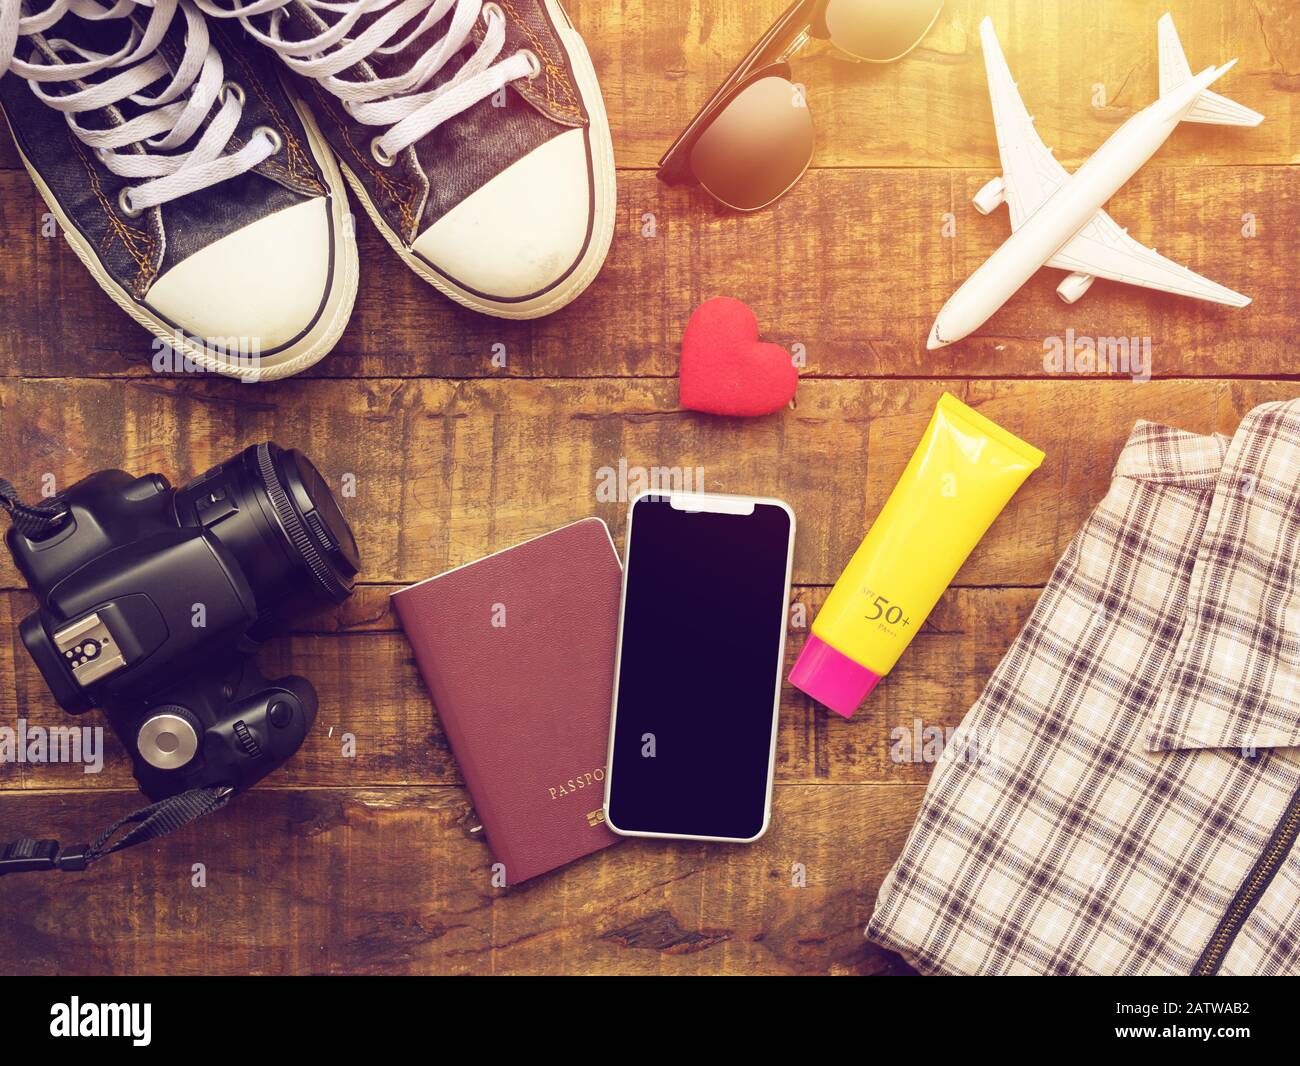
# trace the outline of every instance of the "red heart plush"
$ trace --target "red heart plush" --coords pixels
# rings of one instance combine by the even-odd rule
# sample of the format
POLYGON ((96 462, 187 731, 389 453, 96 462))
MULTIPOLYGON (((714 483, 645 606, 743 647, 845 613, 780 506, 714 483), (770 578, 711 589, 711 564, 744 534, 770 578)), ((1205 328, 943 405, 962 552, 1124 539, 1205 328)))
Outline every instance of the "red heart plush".
POLYGON ((691 315, 683 336, 680 369, 680 402, 684 407, 708 413, 733 416, 759 416, 769 414, 789 404, 795 393, 799 376, 789 353, 778 344, 760 342, 756 316, 744 302, 730 297, 717 297, 704 302, 691 315))

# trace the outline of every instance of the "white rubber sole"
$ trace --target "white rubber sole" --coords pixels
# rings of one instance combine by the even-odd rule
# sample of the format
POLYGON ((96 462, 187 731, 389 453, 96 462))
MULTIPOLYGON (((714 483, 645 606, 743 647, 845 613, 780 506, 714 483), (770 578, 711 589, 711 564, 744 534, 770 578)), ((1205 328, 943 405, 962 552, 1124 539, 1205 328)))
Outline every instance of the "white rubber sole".
POLYGON ((590 121, 588 135, 592 149, 593 216, 590 242, 570 274, 558 285, 531 300, 496 301, 459 286, 449 278, 429 268, 384 221, 359 180, 346 163, 340 163, 344 176, 366 213, 393 250, 412 271, 448 298, 477 312, 506 319, 531 319, 548 315, 572 302, 591 284, 605 262, 612 240, 616 211, 616 176, 612 140, 600 86, 585 43, 556 0, 545 0, 554 25, 571 59, 574 72, 590 121))
POLYGON ((332 152, 305 106, 289 88, 285 92, 304 125, 314 156, 329 189, 335 252, 329 298, 310 330, 292 345, 270 357, 240 356, 232 362, 225 354, 203 346, 200 338, 190 337, 137 300, 112 278, 100 263, 89 242, 73 224, 14 138, 20 159, 71 248, 100 287, 127 315, 157 338, 165 341, 178 361, 188 361, 202 370, 251 382, 270 381, 290 376, 318 362, 335 347, 350 318, 358 289, 359 265, 356 244, 349 217, 344 181, 332 152))

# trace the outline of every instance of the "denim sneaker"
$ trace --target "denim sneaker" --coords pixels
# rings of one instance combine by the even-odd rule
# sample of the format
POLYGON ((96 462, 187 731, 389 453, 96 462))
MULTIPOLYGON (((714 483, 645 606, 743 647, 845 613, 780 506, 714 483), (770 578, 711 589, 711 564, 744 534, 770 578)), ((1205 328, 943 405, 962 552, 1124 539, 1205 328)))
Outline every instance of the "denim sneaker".
POLYGON ((507 318, 534 318, 570 303, 594 279, 608 251, 614 222, 615 178, 612 144, 596 75, 584 43, 555 0, 194 0, 205 13, 216 18, 238 18, 253 38, 278 54, 303 84, 302 92, 366 212, 409 267, 444 294, 474 310, 507 318))
POLYGON ((73 250, 112 300, 155 336, 153 365, 158 370, 204 370, 260 381, 289 375, 317 361, 335 345, 350 315, 357 288, 357 257, 341 174, 309 113, 291 100, 278 80, 281 71, 258 50, 231 46, 224 27, 211 27, 189 0, 0 0, 0 102, 25 166, 73 250))

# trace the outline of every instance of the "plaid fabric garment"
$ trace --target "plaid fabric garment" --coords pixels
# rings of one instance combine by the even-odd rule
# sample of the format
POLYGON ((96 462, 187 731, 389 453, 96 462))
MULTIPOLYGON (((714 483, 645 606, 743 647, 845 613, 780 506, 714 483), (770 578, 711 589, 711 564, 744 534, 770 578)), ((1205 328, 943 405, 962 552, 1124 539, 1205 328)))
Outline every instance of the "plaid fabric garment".
POLYGON ((866 934, 928 973, 1295 973, 1300 971, 1300 857, 1293 845, 1300 817, 1300 400, 1257 407, 1232 438, 1198 436, 1150 423, 1138 423, 1118 460, 1109 492, 1070 544, 1031 616, 960 728, 936 770, 902 854, 883 884, 866 934))

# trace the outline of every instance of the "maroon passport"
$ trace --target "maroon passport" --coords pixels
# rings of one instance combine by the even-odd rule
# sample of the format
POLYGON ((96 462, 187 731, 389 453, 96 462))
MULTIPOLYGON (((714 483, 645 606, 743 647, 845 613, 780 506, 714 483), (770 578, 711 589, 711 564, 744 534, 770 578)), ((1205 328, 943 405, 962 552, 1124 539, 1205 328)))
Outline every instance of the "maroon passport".
POLYGON ((604 825, 603 802, 621 583, 620 564, 605 523, 595 518, 580 521, 394 593, 392 602, 412 647, 495 858, 504 865, 506 881, 514 885, 620 840, 604 825))

